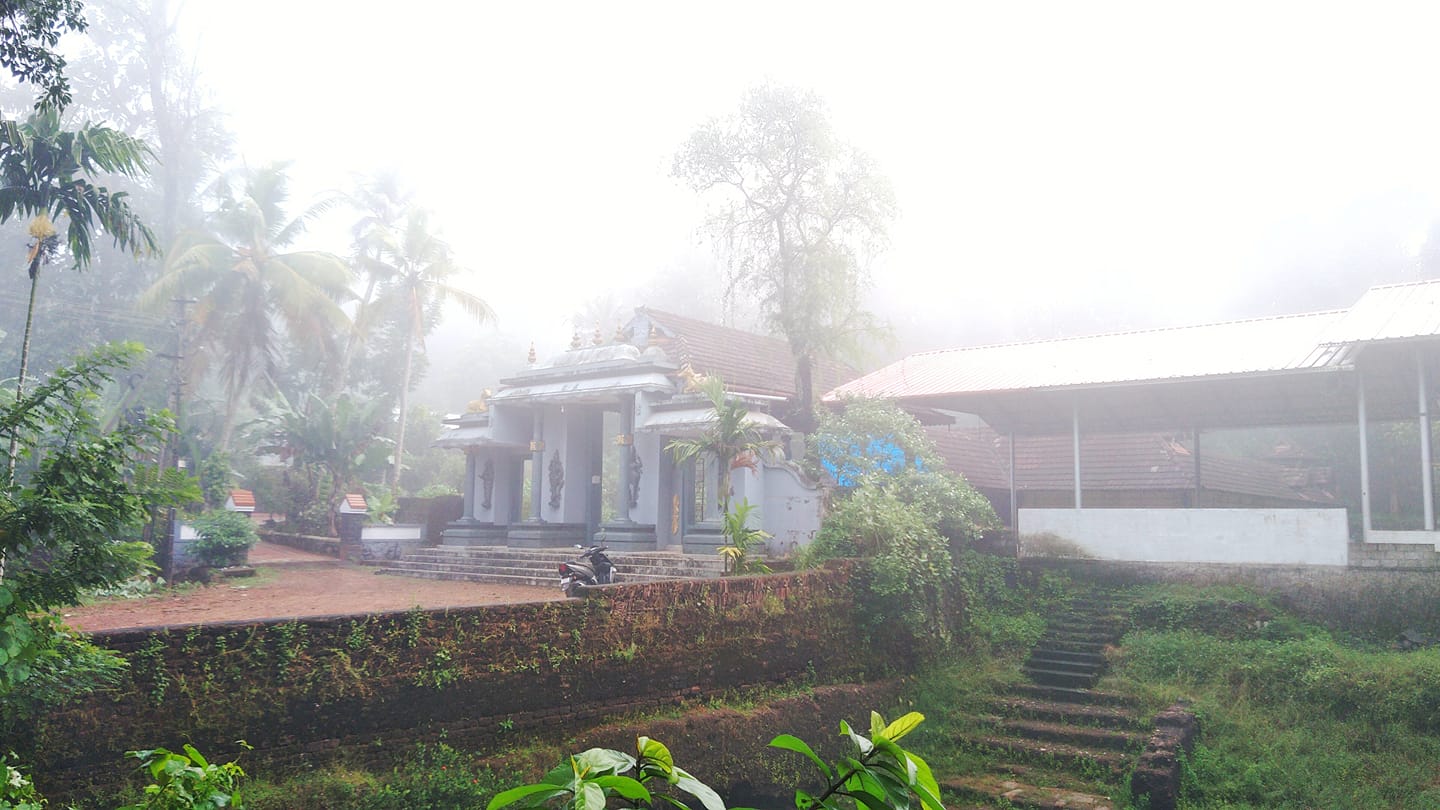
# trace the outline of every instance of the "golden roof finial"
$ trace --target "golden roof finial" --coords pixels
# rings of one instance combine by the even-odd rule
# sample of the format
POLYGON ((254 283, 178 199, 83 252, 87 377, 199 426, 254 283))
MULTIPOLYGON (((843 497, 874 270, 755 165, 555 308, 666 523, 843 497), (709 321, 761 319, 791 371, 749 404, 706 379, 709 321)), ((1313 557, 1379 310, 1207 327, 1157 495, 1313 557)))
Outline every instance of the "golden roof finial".
POLYGON ((604 340, 602 331, 598 321, 597 321, 593 335, 592 340, 593 345, 598 346, 603 345, 604 340))
POLYGON ((529 365, 535 365, 538 359, 535 344, 533 341, 530 345, 527 357, 527 361, 529 365))
POLYGON ((579 330, 576 328, 573 333, 570 345, 570 350, 577 350, 581 348, 583 344, 579 330))

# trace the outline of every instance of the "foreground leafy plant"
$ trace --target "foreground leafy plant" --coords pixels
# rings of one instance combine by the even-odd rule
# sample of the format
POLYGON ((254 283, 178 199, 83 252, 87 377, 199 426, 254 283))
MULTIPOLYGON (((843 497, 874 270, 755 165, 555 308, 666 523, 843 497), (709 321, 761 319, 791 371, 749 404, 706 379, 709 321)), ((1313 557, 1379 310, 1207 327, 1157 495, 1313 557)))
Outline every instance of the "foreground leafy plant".
POLYGON ((863 807, 869 810, 906 810, 912 806, 912 795, 930 810, 944 810, 939 798, 939 787, 929 767, 921 758, 897 745, 896 741, 913 731, 925 719, 921 713, 911 712, 888 724, 879 713, 871 711, 870 738, 857 733, 843 720, 840 724, 840 734, 850 739, 859 751, 859 757, 845 757, 829 767, 802 739, 783 733, 770 742, 770 746, 799 753, 809 758, 825 777, 827 787, 817 796, 803 790, 796 790, 795 805, 799 810, 822 808, 837 810, 863 807))
POLYGON ((695 797, 706 810, 724 810, 724 803, 716 793, 705 784, 674 764, 668 747, 643 735, 637 739, 638 758, 610 749, 593 748, 568 758, 567 762, 548 772, 541 782, 510 789, 494 796, 486 810, 494 810, 518 803, 521 808, 563 807, 569 810, 604 810, 610 798, 617 797, 632 808, 653 807, 662 802, 683 810, 690 806, 673 795, 653 792, 650 786, 662 784, 677 788, 695 797), (634 777, 623 775, 633 771, 634 777))
POLYGON ((145 787, 145 801, 129 805, 118 810, 198 810, 227 808, 244 810, 238 786, 245 773, 235 761, 218 764, 208 762, 202 754, 190 744, 184 744, 182 754, 163 748, 127 752, 127 756, 140 759, 142 768, 147 769, 153 781, 145 787))

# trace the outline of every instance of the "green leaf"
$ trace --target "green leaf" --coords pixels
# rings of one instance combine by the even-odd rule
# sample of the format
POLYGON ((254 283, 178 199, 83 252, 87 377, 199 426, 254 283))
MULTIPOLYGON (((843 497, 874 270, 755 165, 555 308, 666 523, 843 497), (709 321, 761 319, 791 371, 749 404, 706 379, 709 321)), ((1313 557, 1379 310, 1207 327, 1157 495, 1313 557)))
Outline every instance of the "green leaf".
POLYGON ((847 722, 842 720, 840 726, 842 736, 849 736, 852 741, 856 744, 863 756, 869 754, 874 747, 872 742, 863 736, 858 734, 853 731, 847 722))
POLYGON ((782 734, 775 737, 768 746, 792 751, 802 754, 811 759, 828 779, 833 779, 834 777, 830 769, 804 741, 792 735, 782 734))
POLYGON ((637 761, 627 754, 612 749, 592 748, 572 757, 578 763, 579 769, 576 773, 580 775, 595 776, 626 771, 635 767, 637 761))
POLYGON ((513 803, 521 799, 537 795, 542 793, 547 794, 539 801, 543 801, 568 791, 547 783, 541 783, 517 787, 502 792, 493 797, 487 806, 487 810, 495 810, 513 803))
POLYGON ((910 712, 887 725, 878 733, 892 741, 897 741, 920 725, 924 719, 924 715, 918 712, 910 712))
POLYGON ((878 712, 872 710, 870 714, 870 734, 872 738, 881 735, 886 726, 884 719, 878 712))
POLYGON ((944 810, 939 798, 940 788, 928 764, 920 757, 907 751, 905 756, 913 765, 917 774, 914 785, 915 790, 925 805, 932 810, 944 810))
POLYGON ((595 782, 587 781, 583 784, 581 792, 576 795, 576 810, 605 810, 607 800, 603 789, 595 782))
POLYGON ((652 801, 650 792, 638 781, 630 777, 615 775, 606 775, 595 779, 593 783, 612 791, 624 798, 631 801, 643 801, 648 803, 652 801))
POLYGON ((637 737, 637 750, 639 754, 641 770, 656 772, 664 776, 669 783, 674 783, 674 772, 673 758, 668 748, 661 743, 646 736, 637 737))
POLYGON ((675 785, 680 789, 696 797, 707 810, 725 810, 724 802, 718 794, 706 784, 697 779, 692 775, 680 768, 674 768, 677 779, 675 785))

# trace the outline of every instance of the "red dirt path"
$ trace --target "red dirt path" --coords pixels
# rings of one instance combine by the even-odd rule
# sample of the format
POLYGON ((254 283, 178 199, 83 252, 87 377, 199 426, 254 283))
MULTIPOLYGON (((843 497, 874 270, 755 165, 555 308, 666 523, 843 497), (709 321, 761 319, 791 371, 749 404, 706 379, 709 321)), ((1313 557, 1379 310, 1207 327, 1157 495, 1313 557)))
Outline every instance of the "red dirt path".
POLYGON ((88 632, 140 627, 406 610, 414 607, 435 608, 538 601, 563 598, 558 588, 500 585, 375 575, 375 568, 346 563, 327 557, 263 542, 251 550, 249 563, 258 570, 256 578, 216 578, 212 584, 135 599, 112 599, 65 611, 66 621, 74 628, 88 632))

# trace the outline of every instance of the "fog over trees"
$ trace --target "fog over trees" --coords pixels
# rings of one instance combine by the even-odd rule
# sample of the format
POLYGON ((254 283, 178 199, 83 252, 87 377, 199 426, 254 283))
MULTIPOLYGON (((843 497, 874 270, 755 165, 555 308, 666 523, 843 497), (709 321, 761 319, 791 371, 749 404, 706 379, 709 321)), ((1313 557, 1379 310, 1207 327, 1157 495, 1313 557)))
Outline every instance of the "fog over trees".
MULTIPOLYGON (((525 364, 532 343, 542 359, 563 350, 573 333, 610 335, 640 305, 786 337, 802 377, 814 358, 839 356, 864 369, 917 350, 1347 307, 1370 285, 1440 275, 1440 208, 1424 177, 1406 186, 1378 156, 1375 169, 1337 165, 1334 195, 1289 207, 1234 184, 1226 207, 1196 164, 1234 180, 1190 135, 1164 121, 1121 132, 1134 121, 1105 86, 1056 81, 1097 104, 1043 129, 1043 105, 1062 103, 1036 67, 982 80, 958 69, 974 57, 915 52, 860 73, 821 42, 796 46, 806 57, 764 59, 732 76, 715 68, 730 22, 696 34, 690 62, 676 43, 645 36, 669 24, 627 12, 612 20, 576 8, 576 24, 595 22, 600 38, 561 26, 535 53, 534 71, 499 82, 491 68, 514 51, 489 29, 468 73, 438 70, 408 98, 359 59, 384 31, 403 53, 423 48, 435 68, 452 64, 458 33, 382 24, 373 7, 294 9, 293 26, 267 32, 267 61, 247 66, 272 103, 263 122, 237 84, 236 43, 260 23, 245 15, 162 0, 93 0, 82 7, 88 27, 61 40, 69 93, 65 127, 101 122, 145 141, 154 155, 148 178, 106 177, 154 232, 164 256, 147 259, 98 239, 88 271, 41 274, 32 371, 44 372, 103 339, 138 338, 159 353, 124 380, 123 408, 159 408, 183 389, 185 428, 192 451, 224 446, 277 395, 302 412, 346 393, 451 413, 525 364), (402 243, 419 216, 455 271, 414 285, 425 274, 402 243), (336 40, 324 63, 289 46, 320 25, 336 40), (441 299, 486 303, 495 317, 482 323, 441 299), (630 79, 604 85, 613 103, 570 102, 618 74, 630 79), (675 86, 695 89, 664 109, 644 102, 675 86), (955 98, 917 96, 949 75, 955 98), (1135 166, 1119 162, 1124 151, 1095 132, 1129 143, 1135 166), (1155 174, 1174 173, 1173 192, 1155 174)), ((1245 164, 1268 153, 1282 166, 1256 184, 1305 176, 1276 149, 1283 117, 1263 112, 1249 118, 1246 133, 1212 140, 1245 164)), ((26 295, 15 285, 0 293, 0 362, 18 368, 26 295)), ((1193 83, 1179 82, 1156 110, 1224 110, 1193 83)), ((36 84, 9 82, 0 94, 6 120, 20 120, 37 102, 36 84)), ((942 14, 929 32, 900 13, 870 24, 928 41, 956 21, 942 14)), ((1138 88, 1152 78, 1081 59, 1071 69, 1138 88)), ((980 54, 1001 49, 981 41, 988 17, 954 29, 980 54)), ((26 223, 11 221, 0 236, 21 266, 26 223)), ((1295 46, 1320 83, 1336 76, 1318 50, 1295 46)), ((852 32, 858 24, 837 10, 833 19, 805 18, 817 31, 852 32)), ((1236 115, 1250 102, 1237 71, 1216 74, 1216 87, 1236 87, 1236 115)), ((1302 123, 1323 114, 1304 88, 1292 112, 1302 123)), ((1374 97, 1342 88, 1333 103, 1363 109, 1374 97)), ((508 11, 492 24, 522 32, 530 11, 508 11)), ((1153 70, 1174 78, 1187 69, 1157 56, 1153 70)), ((1323 19, 1325 37, 1364 36, 1323 19)), ((1322 178, 1294 183, 1296 194, 1327 187, 1322 178)), ((1355 149, 1376 156, 1369 134, 1358 134, 1355 149)), ((1372 69, 1398 75, 1400 54, 1372 69)), ((1267 86, 1276 80, 1259 66, 1252 78, 1267 86)))

